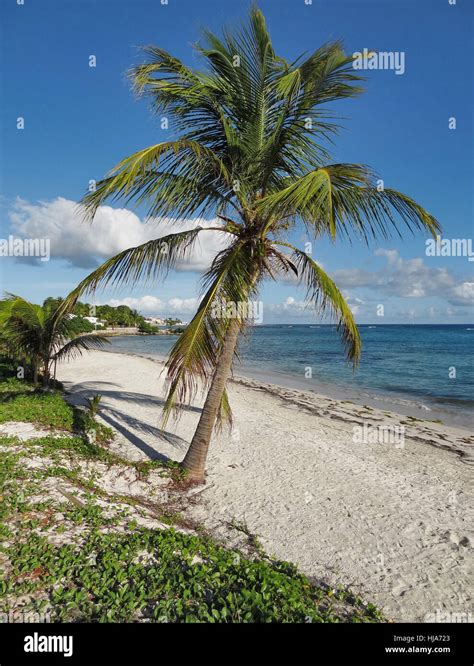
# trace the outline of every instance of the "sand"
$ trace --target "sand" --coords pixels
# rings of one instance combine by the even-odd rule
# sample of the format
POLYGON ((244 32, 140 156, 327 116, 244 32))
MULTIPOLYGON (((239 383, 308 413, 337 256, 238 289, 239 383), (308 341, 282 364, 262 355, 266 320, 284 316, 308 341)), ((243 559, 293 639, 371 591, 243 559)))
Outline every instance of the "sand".
MULTIPOLYGON (((474 517, 472 489, 474 437, 467 431, 332 399, 314 393, 282 388, 241 377, 230 384, 229 393, 235 417, 234 432, 214 437, 209 454, 207 480, 197 503, 193 502, 188 512, 222 539, 233 539, 228 523, 234 520, 258 536, 267 553, 295 563, 308 575, 327 584, 349 586, 365 600, 375 603, 389 618, 398 621, 439 621, 445 619, 474 620, 472 602, 474 517), (389 441, 380 435, 374 442, 370 434, 380 424, 400 435, 389 441)), ((165 390, 161 364, 155 360, 117 353, 92 352, 59 368, 58 375, 74 402, 84 404, 86 397, 101 393, 101 419, 118 432, 113 448, 120 454, 134 460, 165 457, 181 461, 199 417, 201 401, 186 409, 178 423, 171 423, 165 433, 158 427, 165 390)))

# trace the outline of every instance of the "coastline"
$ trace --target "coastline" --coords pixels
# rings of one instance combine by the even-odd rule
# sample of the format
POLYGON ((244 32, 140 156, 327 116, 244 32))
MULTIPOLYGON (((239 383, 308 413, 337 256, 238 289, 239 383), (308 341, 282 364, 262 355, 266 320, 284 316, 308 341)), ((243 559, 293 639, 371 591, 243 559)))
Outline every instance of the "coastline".
MULTIPOLYGON (((230 380, 230 384, 237 384, 258 391, 263 391, 274 397, 290 403, 300 410, 316 416, 344 422, 353 426, 363 426, 367 420, 393 427, 404 426, 404 436, 414 441, 451 451, 461 457, 466 464, 474 465, 474 434, 468 428, 453 426, 430 419, 421 419, 386 408, 381 409, 351 400, 342 400, 328 395, 263 381, 259 378, 236 374, 230 380)), ((145 359, 163 367, 166 357, 150 356, 129 352, 107 351, 105 352, 115 354, 145 359)))
MULTIPOLYGON (((423 621, 436 611, 469 612, 469 555, 474 538, 472 527, 474 520, 469 484, 472 471, 474 439, 467 431, 435 423, 412 421, 399 415, 236 376, 228 389, 235 420, 235 430, 214 437, 211 445, 206 486, 198 490, 199 501, 190 503, 187 513, 227 544, 235 543, 236 533, 228 526, 236 521, 258 537, 267 553, 297 563, 305 574, 332 585, 347 584, 362 597, 372 599, 388 617, 400 621, 423 621), (354 441, 354 428, 401 426, 406 420, 403 446, 374 441, 354 441)), ((102 394, 101 419, 118 433, 112 449, 129 459, 142 460, 161 457, 182 460, 199 417, 201 397, 185 410, 179 422, 171 422, 164 433, 160 428, 160 411, 165 391, 162 364, 155 358, 146 359, 142 355, 100 351, 60 366, 58 374, 73 402, 81 403, 96 392, 102 394)))
MULTIPOLYGON (((258 367, 241 364, 234 373, 234 380, 248 380, 282 389, 287 389, 308 395, 308 399, 315 401, 324 400, 352 403, 362 409, 367 406, 384 412, 394 413, 401 417, 406 417, 429 423, 438 423, 463 430, 467 430, 472 434, 474 423, 471 411, 466 409, 461 412, 442 408, 436 404, 427 405, 423 398, 417 399, 409 393, 405 394, 396 393, 390 394, 381 390, 360 389, 356 391, 353 387, 345 387, 339 384, 320 383, 317 389, 310 387, 307 381, 298 376, 273 370, 264 370, 258 367)), ((107 353, 125 354, 134 357, 140 357, 163 364, 166 360, 166 354, 136 352, 131 350, 105 349, 107 353)))

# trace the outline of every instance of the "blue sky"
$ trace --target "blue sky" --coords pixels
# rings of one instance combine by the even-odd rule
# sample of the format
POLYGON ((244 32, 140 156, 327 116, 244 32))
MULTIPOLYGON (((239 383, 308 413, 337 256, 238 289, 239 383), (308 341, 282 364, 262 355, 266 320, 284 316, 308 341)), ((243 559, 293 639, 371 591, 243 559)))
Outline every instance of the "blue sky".
MULTIPOLYGON (((217 31, 244 18, 250 5, 246 0, 169 0, 166 6, 155 0, 26 0, 22 5, 12 0, 3 3, 2 98, 0 237, 17 236, 51 237, 51 261, 43 262, 0 257, 2 288, 40 303, 47 295, 65 295, 101 260, 136 242, 160 235, 159 225, 142 225, 143 211, 105 210, 92 226, 81 224, 73 206, 85 192, 89 179, 98 179, 125 155, 168 138, 144 101, 134 99, 124 73, 129 66, 140 61, 139 45, 154 43, 194 66, 200 65, 192 50, 202 25, 217 31), (17 130, 17 117, 25 118, 25 129, 17 130), (89 55, 97 57, 97 67, 89 68, 89 55)), ((333 161, 367 163, 381 175, 386 187, 396 188, 416 199, 442 222, 444 238, 472 239, 473 202, 472 97, 472 57, 474 3, 464 0, 416 0, 312 0, 260 0, 277 52, 290 59, 329 40, 342 38, 349 53, 365 48, 405 53, 405 74, 381 70, 367 71, 366 94, 330 107, 344 118, 342 131, 333 150, 333 161), (456 129, 448 129, 449 117, 456 117, 456 129)), ((312 249, 314 256, 338 282, 360 323, 472 323, 474 291, 473 264, 464 257, 426 257, 424 235, 405 234, 402 242, 397 238, 367 247, 355 239, 353 244, 324 240, 312 249), (377 317, 378 305, 384 305, 384 319, 377 317)), ((165 283, 97 295, 96 303, 123 300, 147 313, 177 314, 188 320, 200 290, 198 270, 213 251, 205 246, 188 269, 174 272, 165 283)), ((263 287, 264 322, 307 322, 313 318, 303 307, 305 294, 290 283, 268 284, 263 287)), ((295 232, 291 240, 303 248, 306 237, 295 232)))

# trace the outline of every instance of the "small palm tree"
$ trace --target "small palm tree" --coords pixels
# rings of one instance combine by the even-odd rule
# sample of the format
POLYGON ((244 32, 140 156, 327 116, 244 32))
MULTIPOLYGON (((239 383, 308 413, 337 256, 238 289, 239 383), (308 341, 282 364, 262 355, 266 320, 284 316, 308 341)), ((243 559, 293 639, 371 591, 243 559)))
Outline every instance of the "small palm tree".
POLYGON ((11 294, 0 302, 0 335, 9 354, 17 358, 23 358, 27 360, 33 369, 33 380, 36 384, 38 377, 38 371, 42 373, 43 387, 49 387, 52 373, 55 381, 57 362, 77 355, 81 355, 83 351, 104 346, 110 341, 100 336, 76 334, 73 330, 73 320, 63 307, 58 310, 58 304, 46 303, 42 306, 33 304, 18 296, 11 294))
POLYGON ((199 237, 215 233, 228 241, 204 274, 204 294, 195 315, 170 352, 166 367, 169 387, 164 413, 165 421, 173 409, 191 400, 199 385, 208 389, 202 413, 183 465, 192 481, 203 482, 208 445, 216 422, 231 418, 226 389, 240 334, 247 322, 244 317, 215 316, 216 311, 226 311, 225 303, 244 303, 255 297, 263 280, 292 275, 308 289, 308 298, 319 312, 335 315, 349 359, 356 363, 362 345, 351 311, 336 285, 315 260, 286 241, 288 232, 300 226, 313 238, 355 237, 366 241, 379 235, 385 238, 402 223, 410 230, 422 229, 434 234, 440 229, 436 220, 411 198, 393 189, 377 189, 375 176, 368 167, 358 164, 330 163, 326 143, 338 129, 321 105, 362 93, 351 61, 338 42, 326 44, 307 57, 290 63, 275 53, 262 13, 253 7, 248 24, 236 32, 224 32, 223 39, 205 30, 203 44, 195 47, 205 66, 198 72, 157 46, 144 48, 149 60, 130 71, 136 92, 150 96, 155 111, 168 117, 176 138, 143 149, 122 160, 82 201, 89 219, 106 200, 122 199, 127 203, 146 204, 151 218, 164 216, 178 223, 181 218, 214 217, 219 223, 176 232, 119 253, 83 280, 69 297, 68 303, 101 286, 160 278, 189 255, 199 237))
POLYGON ((87 398, 86 400, 88 411, 90 416, 94 419, 98 412, 102 396, 101 394, 96 394, 90 398, 87 398))

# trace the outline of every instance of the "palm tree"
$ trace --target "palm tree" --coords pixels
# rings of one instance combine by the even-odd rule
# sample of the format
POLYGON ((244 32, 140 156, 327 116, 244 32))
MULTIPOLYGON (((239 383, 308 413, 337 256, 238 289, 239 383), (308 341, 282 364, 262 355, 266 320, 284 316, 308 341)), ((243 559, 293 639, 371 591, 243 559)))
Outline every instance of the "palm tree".
POLYGON ((38 370, 42 375, 42 383, 45 388, 49 387, 52 373, 55 382, 57 362, 77 355, 81 355, 83 351, 104 346, 110 341, 102 337, 94 335, 84 335, 73 333, 73 320, 63 308, 58 309, 58 303, 45 302, 43 306, 33 304, 18 296, 11 294, 0 302, 0 334, 8 352, 17 358, 25 358, 32 367, 33 381, 37 384, 38 370))
POLYGON ((132 323, 134 326, 138 326, 138 325, 142 319, 141 315, 140 314, 137 309, 132 309, 131 311, 132 323))
POLYGON ((199 385, 208 391, 197 428, 183 463, 192 481, 203 482, 206 457, 215 423, 232 419, 226 389, 241 332, 247 323, 244 317, 215 317, 216 305, 246 302, 255 297, 262 281, 292 274, 308 289, 308 298, 318 312, 335 316, 348 358, 356 363, 361 349, 359 333, 350 310, 337 286, 314 259, 287 242, 287 233, 299 225, 312 237, 354 237, 368 241, 378 235, 387 238, 392 230, 399 234, 399 221, 412 231, 420 229, 436 234, 439 223, 414 200, 396 190, 376 188, 376 177, 368 167, 357 164, 331 163, 326 145, 339 128, 321 105, 360 94, 359 79, 339 42, 325 44, 308 57, 290 63, 275 53, 263 14, 254 6, 247 24, 235 32, 224 31, 222 39, 205 30, 203 44, 195 47, 205 66, 198 72, 157 46, 146 46, 147 61, 133 68, 130 73, 136 92, 150 97, 155 112, 167 116, 176 138, 147 147, 122 160, 82 201, 85 214, 90 220, 105 201, 121 199, 127 203, 146 205, 150 218, 165 216, 177 224, 177 231, 117 254, 84 279, 69 296, 68 303, 97 287, 159 278, 188 257, 198 238, 217 233, 228 242, 203 275, 203 296, 196 314, 170 352, 167 362, 168 393, 164 411, 165 423, 171 411, 191 401, 199 385), (178 228, 180 218, 218 219, 215 225, 201 224, 186 232, 178 228))

